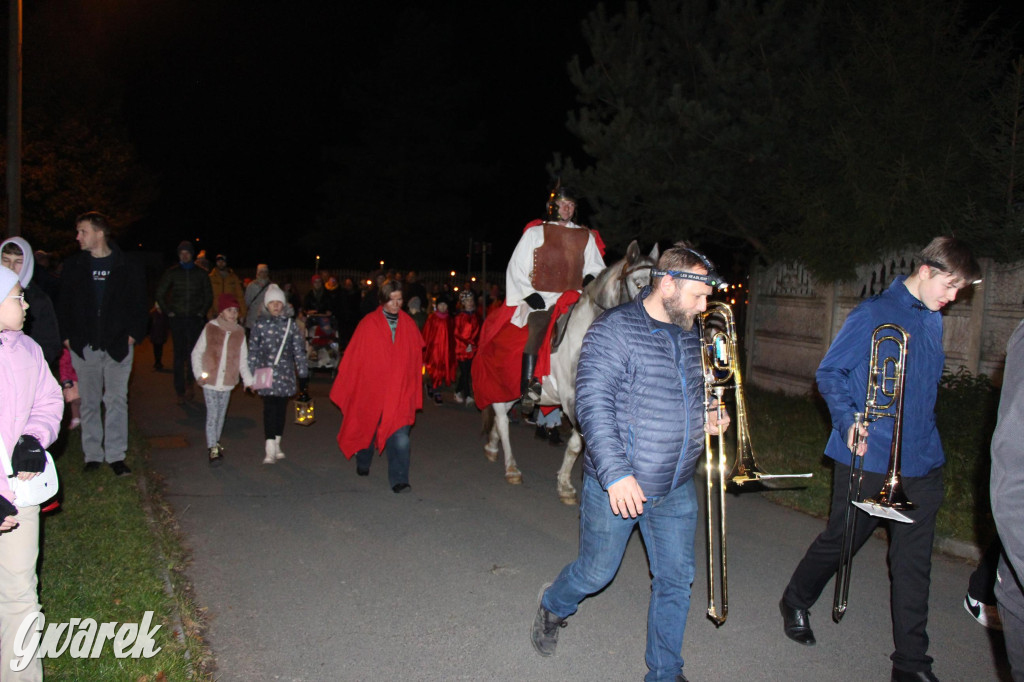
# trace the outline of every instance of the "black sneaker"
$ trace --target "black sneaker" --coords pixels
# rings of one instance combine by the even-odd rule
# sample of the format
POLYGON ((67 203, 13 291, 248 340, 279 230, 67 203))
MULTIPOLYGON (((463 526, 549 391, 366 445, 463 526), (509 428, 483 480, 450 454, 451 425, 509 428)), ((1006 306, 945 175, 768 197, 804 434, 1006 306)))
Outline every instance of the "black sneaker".
POLYGON ((97 471, 100 467, 100 462, 90 461, 91 462, 86 462, 84 466, 83 471, 87 473, 97 471))
POLYGON ((119 477, 130 474, 131 470, 123 461, 110 462, 110 466, 114 474, 119 477))
POLYGON ((560 628, 566 627, 566 622, 564 618, 560 618, 544 608, 542 602, 543 594, 551 583, 547 583, 541 589, 538 610, 531 630, 531 642, 536 651, 543 656, 552 656, 555 652, 560 628))
POLYGON ((547 437, 548 443, 552 446, 559 447, 564 444, 560 432, 557 427, 552 427, 548 430, 547 437))
POLYGON ((407 483, 400 483, 393 486, 392 489, 395 494, 399 494, 405 492, 411 492, 411 486, 407 483))

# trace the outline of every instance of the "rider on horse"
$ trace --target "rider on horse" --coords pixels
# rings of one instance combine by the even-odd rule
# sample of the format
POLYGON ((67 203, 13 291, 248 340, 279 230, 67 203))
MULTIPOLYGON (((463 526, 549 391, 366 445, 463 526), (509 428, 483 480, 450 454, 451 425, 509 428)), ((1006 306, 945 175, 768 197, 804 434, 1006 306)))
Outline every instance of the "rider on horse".
POLYGON ((512 255, 506 271, 506 305, 515 309, 510 322, 520 328, 528 328, 527 342, 523 351, 520 390, 522 395, 521 410, 525 415, 531 412, 540 393, 540 386, 534 375, 539 350, 552 318, 552 312, 560 298, 567 292, 577 293, 606 267, 603 258, 603 245, 595 232, 573 222, 578 196, 566 187, 557 186, 550 195, 547 219, 529 222, 512 255))

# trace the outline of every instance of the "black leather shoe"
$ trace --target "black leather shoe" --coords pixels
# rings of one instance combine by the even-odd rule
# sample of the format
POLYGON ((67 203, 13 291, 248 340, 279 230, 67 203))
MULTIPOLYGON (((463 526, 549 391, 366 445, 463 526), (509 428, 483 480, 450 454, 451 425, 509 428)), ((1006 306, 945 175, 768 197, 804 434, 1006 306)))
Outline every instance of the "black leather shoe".
POLYGON ((783 600, 780 600, 779 606, 784 622, 784 631, 787 637, 801 644, 809 646, 814 645, 816 642, 813 632, 809 624, 809 611, 806 609, 798 609, 792 608, 786 605, 783 600))
POLYGON ((400 483, 393 486, 392 489, 395 494, 399 494, 405 492, 411 491, 411 486, 406 483, 400 483))
POLYGON ((931 671, 922 671, 912 672, 898 669, 894 667, 892 670, 891 682, 939 682, 937 677, 931 671))
POLYGON ((369 469, 367 468, 361 468, 357 467, 357 475, 360 476, 368 476, 369 474, 369 469))

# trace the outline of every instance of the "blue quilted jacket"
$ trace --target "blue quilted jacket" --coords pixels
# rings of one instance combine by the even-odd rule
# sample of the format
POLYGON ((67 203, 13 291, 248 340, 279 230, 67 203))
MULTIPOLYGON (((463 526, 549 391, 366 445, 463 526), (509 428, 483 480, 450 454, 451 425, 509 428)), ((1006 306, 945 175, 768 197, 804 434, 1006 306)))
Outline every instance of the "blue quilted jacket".
POLYGON ((679 334, 674 342, 672 334, 656 325, 641 303, 651 291, 647 286, 634 300, 603 313, 591 326, 583 341, 576 382, 576 413, 585 441, 584 473, 596 477, 603 489, 629 475, 634 475, 646 496, 662 496, 691 479, 704 446, 704 391, 700 357, 701 347, 697 329, 679 334))

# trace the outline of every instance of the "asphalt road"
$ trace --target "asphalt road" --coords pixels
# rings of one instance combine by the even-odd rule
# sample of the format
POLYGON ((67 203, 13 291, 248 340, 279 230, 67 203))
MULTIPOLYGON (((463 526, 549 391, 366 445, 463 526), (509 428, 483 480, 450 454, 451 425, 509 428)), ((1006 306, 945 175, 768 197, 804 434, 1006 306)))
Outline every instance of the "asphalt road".
MULTIPOLYGON (((209 639, 222 681, 423 680, 640 680, 645 675, 644 643, 650 580, 642 543, 635 533, 616 579, 603 592, 586 600, 561 634, 556 656, 539 658, 528 641, 539 587, 576 556, 578 509, 560 504, 554 485, 561 452, 534 438, 531 427, 514 427, 512 437, 524 485, 505 484, 501 465, 484 459, 479 411, 452 403, 425 406, 412 433, 411 493, 396 495, 387 487, 386 460, 375 459, 369 478, 356 477, 355 464, 340 456, 335 439, 341 416, 328 399, 329 377, 317 372, 311 386, 319 418, 310 428, 287 423, 282 443, 287 459, 264 466, 260 399, 235 390, 222 440, 227 452, 224 466, 213 470, 207 465, 204 434, 205 410, 200 393, 192 404, 176 407, 170 374, 154 372, 148 342, 138 349, 130 399, 131 416, 154 443, 150 465, 166 478, 167 493, 194 559, 189 571, 199 601, 210 610, 209 639)), ((698 567, 683 653, 690 682, 714 680, 889 680, 891 644, 885 541, 872 538, 855 559, 849 611, 840 626, 830 622, 831 583, 812 615, 818 646, 805 648, 784 638, 777 603, 790 573, 824 522, 774 505, 755 493, 729 498, 729 618, 720 629, 707 620, 702 533, 698 532, 698 567)), ((972 567, 959 560, 936 555, 932 572, 930 633, 935 675, 944 680, 1007 680, 1001 637, 984 629, 968 616, 961 604, 972 567)))

